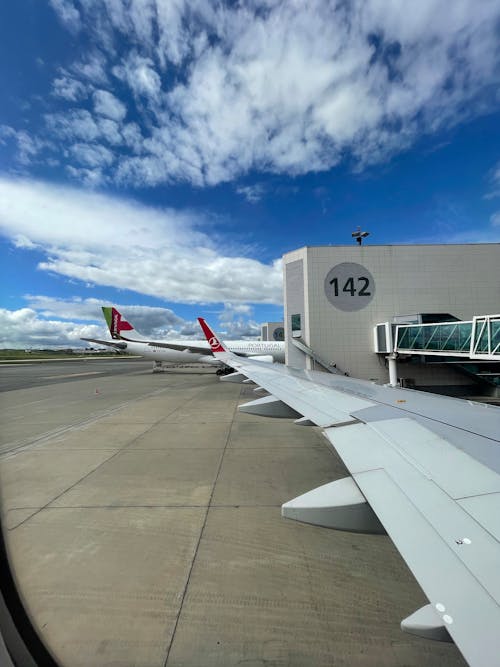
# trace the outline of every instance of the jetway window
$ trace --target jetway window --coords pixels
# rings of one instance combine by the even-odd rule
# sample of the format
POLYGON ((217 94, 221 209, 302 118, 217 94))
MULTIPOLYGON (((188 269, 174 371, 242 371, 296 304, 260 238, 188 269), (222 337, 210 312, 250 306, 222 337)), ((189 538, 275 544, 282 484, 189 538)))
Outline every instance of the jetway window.
POLYGON ((469 352, 472 330, 472 322, 456 322, 458 323, 427 325, 420 325, 401 327, 398 328, 398 334, 397 349, 401 351, 407 350, 412 351, 435 352, 446 351, 469 352))
POLYGON ((500 357, 500 319, 495 319, 485 318, 483 321, 479 320, 476 324, 476 331, 474 343, 474 354, 489 354, 500 357))
POLYGON ((301 315, 299 314, 292 314, 291 319, 292 337, 300 337, 302 333, 301 326, 301 315))

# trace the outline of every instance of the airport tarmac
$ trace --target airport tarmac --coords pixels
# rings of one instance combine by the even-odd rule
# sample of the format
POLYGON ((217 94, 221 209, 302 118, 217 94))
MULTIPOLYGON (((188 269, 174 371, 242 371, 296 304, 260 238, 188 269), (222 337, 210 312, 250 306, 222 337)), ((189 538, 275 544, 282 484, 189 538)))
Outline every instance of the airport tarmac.
MULTIPOLYGON (((401 633, 400 620, 428 602, 388 537, 361 535, 318 528, 281 519, 280 504, 321 484, 346 476, 344 467, 317 428, 295 426, 292 420, 266 419, 237 412, 238 404, 255 398, 252 385, 221 383, 213 373, 184 372, 152 374, 150 363, 116 360, 116 371, 57 380, 1 393, 2 431, 0 466, 2 521, 15 570, 27 607, 60 665, 90 667, 306 666, 456 667, 466 665, 454 645, 431 642, 401 633)), ((71 375, 58 364, 46 364, 46 375, 71 375)))

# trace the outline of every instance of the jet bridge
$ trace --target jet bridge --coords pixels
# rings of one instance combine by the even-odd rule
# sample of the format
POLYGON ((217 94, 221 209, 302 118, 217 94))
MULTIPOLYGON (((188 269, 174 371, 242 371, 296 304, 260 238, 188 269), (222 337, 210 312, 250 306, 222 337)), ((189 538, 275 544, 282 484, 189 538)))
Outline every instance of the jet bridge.
POLYGON ((397 325, 396 330, 394 352, 401 354, 412 354, 435 355, 449 357, 462 357, 473 360, 500 361, 500 315, 475 316, 472 321, 460 321, 405 325, 397 325))
POLYGON ((403 323, 399 324, 387 322, 376 325, 374 329, 375 352, 387 354, 390 379, 388 384, 397 385, 397 360, 399 356, 422 356, 428 364, 434 356, 437 363, 457 364, 463 372, 477 379, 497 387, 500 385, 500 315, 475 316, 471 321, 450 320, 446 321, 403 323))

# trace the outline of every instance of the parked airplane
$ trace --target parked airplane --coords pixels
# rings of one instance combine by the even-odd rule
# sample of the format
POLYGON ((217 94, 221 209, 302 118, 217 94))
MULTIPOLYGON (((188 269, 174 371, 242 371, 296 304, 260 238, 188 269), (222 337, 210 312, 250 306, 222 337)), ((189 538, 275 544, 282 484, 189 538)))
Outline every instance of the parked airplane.
POLYGON ((430 601, 401 622, 402 630, 428 639, 454 641, 471 667, 489 667, 500 662, 500 408, 408 389, 376 385, 368 381, 239 358, 230 352, 202 318, 198 319, 215 356, 235 371, 221 380, 239 382, 250 379, 272 394, 239 406, 241 412, 273 417, 296 417, 296 424, 319 426, 344 462, 351 476, 320 486, 282 505, 283 517, 319 526, 366 533, 387 532, 430 601))
MULTIPOLYGON (((85 338, 81 340, 111 347, 118 351, 150 358, 158 362, 166 361, 177 363, 206 363, 221 367, 216 373, 223 375, 226 371, 226 367, 213 356, 209 344, 205 341, 181 340, 169 340, 157 341, 149 340, 137 332, 131 324, 126 320, 115 307, 102 307, 103 313, 109 328, 113 341, 85 338)), ((284 341, 264 341, 236 340, 227 342, 228 348, 234 353, 240 356, 251 357, 266 362, 284 362, 284 341)))

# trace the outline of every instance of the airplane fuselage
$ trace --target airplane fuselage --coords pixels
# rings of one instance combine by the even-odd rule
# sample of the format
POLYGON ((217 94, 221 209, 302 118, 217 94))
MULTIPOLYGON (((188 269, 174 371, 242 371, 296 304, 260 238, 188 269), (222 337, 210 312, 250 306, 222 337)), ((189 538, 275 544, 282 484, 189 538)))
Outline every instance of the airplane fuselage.
MULTIPOLYGON (((212 355, 209 345, 204 341, 196 341, 196 347, 206 348, 206 353, 191 351, 189 349, 181 350, 172 349, 157 345, 153 342, 140 342, 127 340, 124 352, 149 358, 159 361, 166 361, 176 363, 207 363, 217 365, 221 365, 212 355)), ((227 341, 227 347, 236 354, 247 356, 271 356, 275 362, 284 363, 285 358, 284 343, 273 341, 227 341)), ((180 345, 183 341, 165 341, 165 343, 170 342, 180 345)), ((185 341, 186 347, 192 341, 185 341)))

